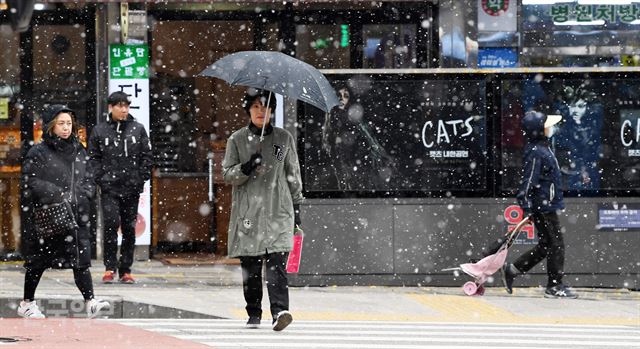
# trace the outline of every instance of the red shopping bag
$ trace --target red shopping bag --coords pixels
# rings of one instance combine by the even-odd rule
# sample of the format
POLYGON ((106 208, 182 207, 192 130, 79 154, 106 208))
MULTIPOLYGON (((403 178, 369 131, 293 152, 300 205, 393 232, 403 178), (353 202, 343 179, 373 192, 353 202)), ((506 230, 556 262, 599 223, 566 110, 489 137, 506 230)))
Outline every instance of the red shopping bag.
POLYGON ((287 265, 286 269, 287 273, 298 273, 300 264, 301 256, 303 241, 303 232, 300 227, 296 226, 294 229, 293 242, 293 248, 290 252, 288 258, 287 265))

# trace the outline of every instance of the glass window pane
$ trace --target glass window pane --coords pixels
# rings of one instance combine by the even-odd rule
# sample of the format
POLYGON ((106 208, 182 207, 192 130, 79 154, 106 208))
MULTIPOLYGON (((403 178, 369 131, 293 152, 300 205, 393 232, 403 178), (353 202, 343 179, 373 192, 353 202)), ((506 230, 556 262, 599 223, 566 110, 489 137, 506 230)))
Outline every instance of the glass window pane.
POLYGON ((19 61, 19 38, 18 34, 11 30, 10 25, 0 25, 0 45, 3 49, 3 53, 0 56, 0 83, 3 87, 2 94, 5 94, 4 89, 8 86, 18 86, 20 77, 19 74, 20 70, 19 61))
POLYGON ((296 26, 296 57, 319 69, 337 69, 350 67, 350 47, 349 26, 345 24, 337 24, 333 25, 300 25, 296 26))
POLYGON ((564 2, 552 5, 522 5, 522 44, 520 57, 522 66, 580 66, 584 67, 638 65, 637 53, 640 49, 640 35, 638 35, 638 23, 640 19, 640 4, 620 5, 584 5, 564 2))
MULTIPOLYGON (((33 72, 34 82, 33 105, 35 114, 40 115, 47 104, 65 104, 75 111, 75 116, 80 126, 80 133, 81 139, 86 145, 86 123, 87 119, 86 108, 87 102, 94 99, 88 91, 88 82, 86 76, 86 37, 85 26, 77 24, 71 25, 42 25, 35 23, 33 27, 33 72)), ((34 141, 38 142, 42 133, 42 126, 38 123, 34 130, 34 141)))
POLYGON ((9 25, 0 25, 0 47, 3 47, 3 53, 0 57, 0 172, 18 172, 20 169, 20 149, 21 145, 20 122, 20 111, 18 97, 20 90, 19 40, 18 34, 12 31, 9 25))
POLYGON ((388 24, 386 25, 367 25, 363 26, 363 39, 364 45, 363 56, 363 68, 412 68, 416 67, 416 25, 412 24, 388 24))
POLYGON ((563 176, 563 189, 576 192, 603 190, 624 190, 640 187, 640 140, 637 132, 640 128, 640 106, 637 102, 640 91, 640 80, 590 79, 586 80, 570 79, 541 79, 536 80, 508 80, 502 82, 502 190, 507 191, 517 190, 522 163, 522 152, 527 140, 522 132, 521 121, 522 115, 529 110, 537 110, 547 114, 561 114, 563 119, 551 140, 550 144, 556 155, 563 176))
MULTIPOLYGON (((240 104, 246 88, 230 86, 219 79, 196 76, 209 65, 230 53, 254 49, 254 27, 251 21, 160 21, 155 23, 152 31, 153 75, 150 80, 152 97, 151 102, 151 113, 153 121, 151 134, 153 138, 155 163, 162 172, 207 172, 207 154, 212 148, 223 149, 226 140, 232 132, 245 125, 247 121, 240 104)), ((278 28, 268 24, 264 44, 269 49, 278 46, 278 28)))
POLYGON ((312 192, 346 191, 442 191, 449 190, 473 192, 485 190, 487 165, 486 150, 486 120, 485 81, 463 80, 454 81, 438 80, 376 80, 364 75, 353 77, 333 75, 331 80, 339 95, 341 104, 326 115, 311 106, 305 110, 304 181, 306 190, 312 192))

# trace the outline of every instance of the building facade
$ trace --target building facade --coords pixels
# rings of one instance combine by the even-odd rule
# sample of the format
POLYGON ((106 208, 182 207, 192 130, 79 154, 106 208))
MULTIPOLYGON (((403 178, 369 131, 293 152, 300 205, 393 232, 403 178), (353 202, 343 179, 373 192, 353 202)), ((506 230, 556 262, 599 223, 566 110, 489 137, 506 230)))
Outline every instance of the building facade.
MULTIPOLYGON (((5 2, 0 13, 0 38, 4 48, 0 64, 0 179, 2 183, 2 245, 5 250, 19 249, 19 232, 30 224, 20 209, 20 158, 41 135, 40 114, 47 103, 66 103, 74 109, 86 135, 105 116, 109 81, 109 47, 113 44, 141 44, 149 46, 149 119, 155 166, 150 192, 151 219, 149 244, 139 248, 141 258, 168 250, 225 254, 231 190, 221 181, 220 164, 228 135, 249 122, 239 103, 245 90, 198 74, 216 60, 235 51, 270 50, 285 52, 322 70, 335 87, 343 104, 328 114, 292 100, 281 104, 282 124, 297 137, 306 197, 301 213, 306 234, 300 273, 291 278, 294 285, 363 284, 456 285, 463 279, 443 270, 479 257, 483 249, 522 218, 514 199, 524 143, 519 120, 527 109, 563 115, 563 122, 552 142, 563 172, 567 208, 561 219, 566 231, 568 283, 573 285, 638 288, 640 233, 640 2, 617 5, 589 5, 582 2, 449 0, 441 1, 383 1, 225 2, 221 1, 107 2, 48 1, 37 4, 26 32, 15 32, 5 2)), ((531 227, 520 235, 511 253, 521 253, 537 241, 531 227)), ((543 280, 544 266, 539 266, 525 282, 534 286, 543 280)))

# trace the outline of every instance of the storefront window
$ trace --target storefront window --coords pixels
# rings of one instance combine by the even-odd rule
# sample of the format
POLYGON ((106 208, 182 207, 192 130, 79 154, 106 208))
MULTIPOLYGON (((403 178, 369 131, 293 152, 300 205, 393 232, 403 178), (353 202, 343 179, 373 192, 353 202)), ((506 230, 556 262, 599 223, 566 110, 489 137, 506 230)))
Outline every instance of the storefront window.
POLYGON ((348 24, 337 24, 333 25, 300 25, 296 26, 296 58, 302 60, 319 69, 338 69, 350 67, 350 29, 348 24))
POLYGON ((618 5, 583 5, 574 3, 559 3, 552 5, 522 5, 522 35, 521 66, 581 66, 585 67, 602 66, 636 66, 640 65, 637 53, 640 49, 640 37, 638 33, 640 22, 640 4, 618 5))
MULTIPOLYGON (((39 116, 47 104, 64 104, 74 110, 76 119, 80 125, 82 140, 86 145, 86 125, 87 119, 86 106, 89 101, 93 102, 93 97, 88 91, 86 55, 86 37, 85 26, 77 24, 65 25, 43 25, 33 24, 33 65, 34 89, 32 105, 35 115, 39 116)), ((38 122, 34 131, 34 142, 39 141, 42 131, 42 125, 38 122)))
POLYGON ((223 150, 227 138, 236 130, 246 125, 247 121, 241 103, 246 87, 232 86, 223 81, 213 78, 198 76, 200 72, 220 58, 235 52, 255 49, 255 39, 267 50, 277 50, 280 44, 279 23, 271 23, 262 27, 260 34, 256 37, 254 22, 248 21, 175 21, 156 21, 152 30, 152 59, 151 98, 152 132, 155 161, 158 169, 163 172, 206 172, 208 168, 208 154, 212 149, 223 150))
POLYGON ((640 94, 640 81, 624 79, 593 79, 581 80, 554 78, 539 78, 531 80, 507 80, 502 82, 502 139, 503 191, 516 190, 519 181, 523 147, 526 142, 521 129, 521 117, 527 110, 536 110, 548 114, 561 114, 563 119, 551 140, 551 146, 554 150, 561 169, 563 180, 563 189, 579 193, 601 190, 623 190, 640 187, 640 132, 640 104, 637 99, 640 94))
POLYGON ((18 34, 12 31, 9 25, 0 25, 0 42, 3 49, 3 53, 0 57, 0 172, 18 172, 20 168, 20 149, 21 145, 20 128, 20 106, 18 100, 18 95, 20 91, 19 39, 18 34))
POLYGON ((17 251, 20 237, 19 233, 20 227, 20 195, 19 182, 21 166, 20 160, 21 146, 21 134, 20 130, 21 108, 18 98, 20 90, 19 38, 18 34, 12 31, 9 25, 0 25, 0 46, 3 50, 0 60, 0 261, 7 259, 17 251))
POLYGON ((416 68, 416 25, 410 24, 388 24, 386 25, 367 25, 363 26, 363 39, 364 45, 363 56, 363 68, 416 68))
POLYGON ((486 148, 485 85, 484 81, 464 80, 377 80, 368 76, 335 76, 332 80, 340 99, 340 105, 327 115, 310 108, 304 112, 304 165, 305 189, 309 192, 319 191, 330 192, 334 191, 375 192, 481 191, 486 189, 486 148))

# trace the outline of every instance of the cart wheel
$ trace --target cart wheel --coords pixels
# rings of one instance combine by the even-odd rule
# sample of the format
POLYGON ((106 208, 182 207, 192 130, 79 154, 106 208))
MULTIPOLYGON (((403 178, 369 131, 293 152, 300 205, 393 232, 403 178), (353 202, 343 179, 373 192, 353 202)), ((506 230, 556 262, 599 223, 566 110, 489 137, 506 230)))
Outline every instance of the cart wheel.
POLYGON ((471 296, 475 294, 477 290, 477 286, 475 282, 469 281, 463 285, 463 290, 466 295, 471 296))
POLYGON ((485 289, 483 285, 480 285, 479 287, 478 285, 475 295, 480 296, 484 295, 485 291, 485 289))

